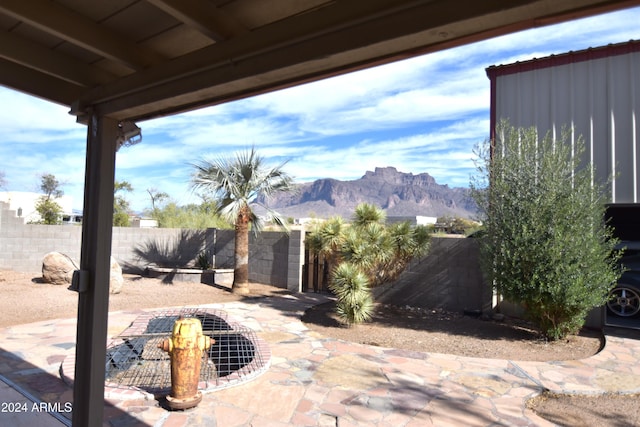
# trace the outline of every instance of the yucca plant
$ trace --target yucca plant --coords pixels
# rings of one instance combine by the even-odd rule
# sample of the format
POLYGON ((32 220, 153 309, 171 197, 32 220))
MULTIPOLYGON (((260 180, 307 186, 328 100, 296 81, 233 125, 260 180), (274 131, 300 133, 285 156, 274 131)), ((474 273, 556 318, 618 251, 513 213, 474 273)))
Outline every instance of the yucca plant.
POLYGON ((212 258, 212 254, 209 250, 205 250, 200 252, 199 252, 196 258, 195 262, 195 266, 199 269, 203 270, 207 270, 213 267, 211 262, 212 258))
POLYGON ((429 246, 429 233, 425 226, 411 227, 408 223, 385 225, 385 213, 378 207, 368 204, 360 204, 356 208, 350 225, 345 225, 340 218, 334 218, 318 226, 307 238, 307 247, 325 257, 325 283, 329 283, 329 288, 338 298, 336 310, 345 322, 349 324, 364 322, 370 318, 373 308, 373 300, 370 289, 396 279, 414 257, 426 254, 429 246))
POLYGON ((368 283, 367 277, 359 268, 352 264, 345 262, 335 268, 329 287, 335 294, 337 298, 336 308, 336 312, 347 324, 351 325, 361 323, 369 320, 373 312, 374 307, 368 283))

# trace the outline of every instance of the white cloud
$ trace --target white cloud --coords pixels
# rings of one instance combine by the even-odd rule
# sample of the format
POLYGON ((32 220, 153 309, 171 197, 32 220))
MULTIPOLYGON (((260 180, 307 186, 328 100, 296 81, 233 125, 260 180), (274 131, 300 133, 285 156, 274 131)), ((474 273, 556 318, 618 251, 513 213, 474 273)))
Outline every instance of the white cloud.
POLYGON ((8 141, 26 143, 40 143, 77 137, 83 139, 86 134, 86 127, 75 122, 75 117, 68 114, 68 108, 49 102, 34 98, 28 95, 5 88, 0 87, 0 127, 2 134, 0 141, 4 143, 8 141))
POLYGON ((416 134, 406 137, 376 141, 370 140, 363 140, 353 145, 344 145, 340 147, 315 145, 306 148, 304 152, 294 157, 286 166, 286 170, 294 176, 297 181, 304 182, 327 177, 344 180, 358 179, 365 171, 372 170, 376 167, 396 166, 400 171, 418 173, 427 172, 439 179, 455 177, 455 185, 462 186, 468 185, 468 177, 473 168, 471 147, 479 141, 477 135, 488 134, 489 125, 487 120, 470 120, 465 122, 422 134, 416 134), (455 171, 455 173, 444 173, 445 170, 455 171))
POLYGON ((143 172, 147 168, 163 166, 166 167, 181 163, 186 163, 188 160, 188 153, 179 147, 162 144, 144 143, 144 139, 142 143, 129 147, 122 147, 118 152, 116 156, 116 166, 118 170, 137 169, 143 172))

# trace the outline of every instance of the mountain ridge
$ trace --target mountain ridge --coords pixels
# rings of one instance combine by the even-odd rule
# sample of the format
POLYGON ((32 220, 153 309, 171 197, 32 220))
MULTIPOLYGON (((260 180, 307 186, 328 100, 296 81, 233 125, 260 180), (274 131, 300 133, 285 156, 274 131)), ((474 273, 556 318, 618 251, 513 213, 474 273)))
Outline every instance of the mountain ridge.
POLYGON ((428 216, 435 217, 448 216, 468 218, 474 218, 478 212, 475 203, 471 198, 469 189, 438 184, 434 178, 426 172, 418 174, 399 172, 394 166, 377 167, 372 171, 367 171, 359 180, 343 181, 332 178, 319 179, 312 182, 299 184, 297 193, 282 193, 274 195, 268 201, 261 197, 257 200, 285 216, 298 218, 311 217, 327 218, 334 216, 350 217, 358 204, 366 202, 382 208, 388 216, 428 216))

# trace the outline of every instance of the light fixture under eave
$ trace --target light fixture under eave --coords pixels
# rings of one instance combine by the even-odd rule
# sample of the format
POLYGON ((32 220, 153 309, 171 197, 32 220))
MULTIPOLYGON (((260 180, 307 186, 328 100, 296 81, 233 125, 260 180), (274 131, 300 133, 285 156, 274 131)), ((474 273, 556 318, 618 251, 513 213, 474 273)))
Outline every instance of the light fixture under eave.
POLYGON ((131 146, 136 144, 142 141, 142 136, 141 129, 134 123, 130 121, 123 121, 118 124, 117 151, 123 146, 131 146))

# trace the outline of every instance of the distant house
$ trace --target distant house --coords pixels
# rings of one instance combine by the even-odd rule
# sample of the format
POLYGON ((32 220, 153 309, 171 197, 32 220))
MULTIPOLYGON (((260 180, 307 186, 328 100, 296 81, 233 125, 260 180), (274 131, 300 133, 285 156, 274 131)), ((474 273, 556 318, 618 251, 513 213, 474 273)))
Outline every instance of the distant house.
POLYGON ((312 224, 319 221, 322 221, 317 218, 305 217, 301 218, 295 218, 294 221, 294 225, 303 225, 312 224))
MULTIPOLYGON (((24 192, 6 191, 0 193, 0 201, 4 202, 9 204, 9 209, 15 211, 17 216, 23 218, 26 223, 33 222, 37 222, 42 219, 35 208, 39 198, 45 195, 33 192, 24 192)), ((73 205, 73 200, 71 196, 63 195, 62 197, 54 199, 63 210, 63 221, 66 215, 70 220, 75 219, 79 216, 81 221, 81 214, 76 214, 72 207, 73 205)))
POLYGON ((66 225, 81 225, 82 223, 83 216, 82 211, 81 211, 74 209, 69 213, 70 212, 64 212, 62 215, 62 223, 66 225))
POLYGON ((387 222, 388 224, 407 221, 414 226, 421 225, 435 225, 437 221, 437 217, 421 216, 387 216, 387 222))
POLYGON ((157 220, 148 218, 134 217, 131 221, 131 227, 138 228, 157 228, 158 224, 157 220))

